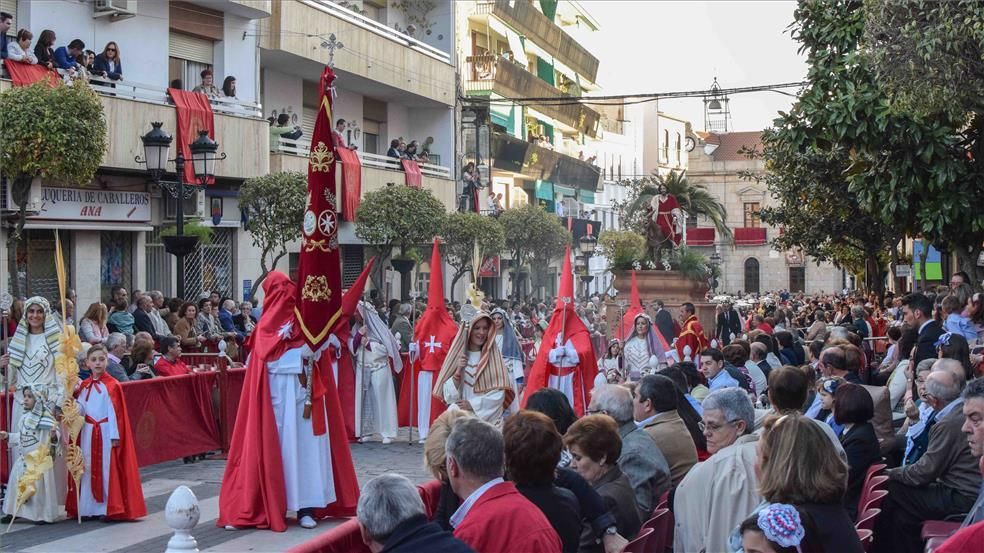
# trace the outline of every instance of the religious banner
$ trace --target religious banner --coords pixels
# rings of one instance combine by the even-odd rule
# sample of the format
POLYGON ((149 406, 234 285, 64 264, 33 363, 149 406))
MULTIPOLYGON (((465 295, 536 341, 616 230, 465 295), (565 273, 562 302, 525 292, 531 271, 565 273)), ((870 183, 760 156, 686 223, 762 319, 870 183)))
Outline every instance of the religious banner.
POLYGON ((415 160, 403 159, 401 161, 406 177, 406 186, 417 188, 422 188, 422 174, 419 166, 415 160))
POLYGON ((308 194, 303 221, 301 250, 298 264, 296 314, 305 341, 312 350, 317 351, 325 344, 336 321, 341 316, 342 293, 340 255, 338 237, 338 205, 335 190, 336 152, 332 136, 332 84, 336 76, 330 67, 325 67, 320 80, 320 101, 311 140, 308 167, 308 194))
POLYGON ((38 82, 44 80, 52 87, 59 85, 62 81, 56 72, 49 70, 44 66, 18 62, 6 59, 4 65, 10 75, 13 85, 18 87, 29 86, 38 82))
POLYGON ((483 259, 479 269, 478 277, 481 278, 498 277, 500 273, 500 256, 496 255, 487 256, 483 259))
MULTIPOLYGON (((208 99, 204 94, 185 91, 168 87, 167 92, 175 103, 177 125, 176 140, 179 150, 186 160, 184 172, 185 181, 194 183, 198 182, 195 176, 191 153, 190 144, 197 139, 201 130, 207 130, 210 138, 215 141, 214 115, 208 99)), ((214 177, 207 182, 207 184, 214 184, 214 177)))
POLYGON ((340 212, 343 221, 354 221, 356 212, 359 206, 361 195, 361 161, 356 151, 345 147, 335 147, 342 166, 342 204, 340 212))

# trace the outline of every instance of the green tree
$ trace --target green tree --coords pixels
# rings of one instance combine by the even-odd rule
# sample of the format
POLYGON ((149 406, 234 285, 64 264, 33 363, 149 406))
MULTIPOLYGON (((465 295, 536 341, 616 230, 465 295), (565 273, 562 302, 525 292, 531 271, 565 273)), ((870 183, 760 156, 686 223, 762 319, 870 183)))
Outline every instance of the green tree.
POLYGON ((441 232, 444 240, 444 255, 446 261, 454 270, 451 286, 451 296, 453 300, 455 287, 460 278, 470 271, 474 274, 473 261, 476 242, 481 257, 498 254, 505 246, 505 233, 503 227, 496 218, 481 215, 471 212, 452 212, 447 215, 441 232))
POLYGON ((295 171, 274 173, 246 180, 240 189, 239 201, 240 209, 245 211, 249 217, 247 231, 252 239, 253 245, 260 249, 260 262, 261 272, 252 285, 250 301, 253 301, 262 282, 288 252, 287 245, 300 239, 307 194, 307 175, 295 171))
POLYGON ((544 281, 547 268, 551 260, 561 255, 571 239, 570 234, 557 216, 546 212, 536 205, 528 204, 522 207, 504 210, 498 218, 505 231, 505 247, 511 253, 513 268, 516 277, 513 284, 515 293, 521 295, 525 293, 524 281, 518 277, 523 267, 529 267, 534 287, 539 287, 544 281))
POLYGON ((0 94, 0 173, 9 177, 13 202, 20 206, 15 227, 9 234, 7 243, 11 286, 13 295, 22 295, 16 273, 17 244, 22 241, 27 206, 32 180, 38 178, 67 185, 88 186, 98 169, 107 146, 107 127, 102 104, 90 87, 80 83, 70 87, 62 86, 52 87, 40 83, 27 87, 15 87, 0 94))
MULTIPOLYGON (((378 277, 377 286, 381 288, 384 263, 391 256, 393 247, 399 247, 401 259, 407 259, 411 254, 411 249, 432 240, 440 231, 445 218, 444 205, 427 190, 404 186, 389 186, 365 194, 356 213, 356 235, 379 251, 378 277)), ((407 298, 410 288, 409 273, 401 273, 401 294, 407 298)))

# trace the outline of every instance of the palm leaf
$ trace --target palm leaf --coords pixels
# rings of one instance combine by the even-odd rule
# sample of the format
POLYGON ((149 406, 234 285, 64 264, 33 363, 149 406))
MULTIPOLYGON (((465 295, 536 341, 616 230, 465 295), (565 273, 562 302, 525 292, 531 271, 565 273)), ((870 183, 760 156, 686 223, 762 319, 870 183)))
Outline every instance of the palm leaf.
POLYGON ((718 232, 729 241, 733 241, 733 234, 727 223, 727 212, 725 206, 702 184, 691 184, 686 177, 685 171, 674 171, 665 176, 655 176, 667 189, 669 193, 675 196, 683 211, 692 216, 701 215, 707 217, 718 232))

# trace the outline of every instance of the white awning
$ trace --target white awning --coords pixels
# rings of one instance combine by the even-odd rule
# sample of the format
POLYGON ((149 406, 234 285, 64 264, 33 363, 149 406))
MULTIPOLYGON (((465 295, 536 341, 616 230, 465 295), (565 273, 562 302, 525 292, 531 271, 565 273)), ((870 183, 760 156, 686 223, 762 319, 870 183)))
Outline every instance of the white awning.
POLYGON ((117 222, 89 222, 67 221, 45 220, 26 220, 24 227, 26 229, 42 229, 75 230, 110 231, 145 232, 150 232, 154 230, 154 227, 148 224, 117 222))
MULTIPOLYGON (((488 22, 490 29, 495 32, 506 37, 515 60, 523 66, 528 66, 528 59, 525 51, 523 47, 523 43, 518 33, 507 26, 501 21, 495 17, 489 17, 488 22)), ((489 48, 495 53, 493 48, 489 48)))

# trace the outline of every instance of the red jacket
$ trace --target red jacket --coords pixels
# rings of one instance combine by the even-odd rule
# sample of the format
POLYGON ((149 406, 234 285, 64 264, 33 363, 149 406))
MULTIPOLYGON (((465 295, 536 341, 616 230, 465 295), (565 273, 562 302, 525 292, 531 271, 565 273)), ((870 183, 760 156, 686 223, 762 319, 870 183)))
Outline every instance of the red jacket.
POLYGON ((543 513, 532 503, 520 494, 512 482, 502 482, 488 489, 470 509, 464 519, 454 530, 454 536, 468 544, 471 548, 480 553, 561 553, 562 545, 559 537, 543 513))

